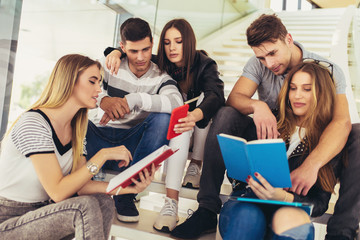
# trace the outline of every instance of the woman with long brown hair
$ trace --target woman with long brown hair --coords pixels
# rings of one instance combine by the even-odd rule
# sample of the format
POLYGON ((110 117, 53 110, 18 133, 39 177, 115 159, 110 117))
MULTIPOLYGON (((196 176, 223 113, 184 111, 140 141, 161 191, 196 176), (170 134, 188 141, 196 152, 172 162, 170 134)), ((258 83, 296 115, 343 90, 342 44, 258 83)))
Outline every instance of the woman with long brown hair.
MULTIPOLYGON (((160 70, 168 73, 178 83, 178 87, 185 102, 199 96, 199 99, 191 103, 187 117, 180 119, 178 124, 175 125, 174 131, 182 134, 170 141, 170 146, 180 148, 178 153, 169 158, 167 164, 166 183, 167 195, 165 199, 165 204, 160 213, 154 225, 155 229, 160 231, 169 232, 176 226, 177 218, 177 208, 182 177, 188 155, 191 135, 193 135, 193 144, 191 161, 187 169, 185 177, 182 185, 191 188, 199 188, 201 169, 204 152, 205 141, 209 127, 209 122, 221 106, 225 103, 223 87, 223 81, 219 78, 219 74, 216 62, 208 56, 206 52, 201 50, 196 50, 196 40, 194 32, 190 24, 184 19, 174 19, 165 24, 160 36, 157 56, 153 56, 152 61, 158 64, 160 70)), ((106 63, 107 67, 116 73, 120 63, 120 59, 123 55, 118 51, 113 51, 107 56, 106 63)), ((105 54, 109 53, 114 48, 108 48, 105 52, 105 54)))
MULTIPOLYGON (((279 110, 278 128, 281 138, 286 142, 290 172, 301 165, 304 160, 318 143, 322 132, 330 122, 332 118, 336 93, 334 83, 330 72, 317 61, 303 62, 292 69, 287 76, 278 98, 279 110)), ((229 200, 221 210, 219 226, 223 239, 314 239, 314 228, 308 215, 300 208, 266 206, 239 202, 229 200), (267 227, 271 222, 271 228, 267 227)), ((342 157, 341 153, 323 167, 319 173, 316 184, 311 188, 306 196, 299 195, 286 189, 272 187, 259 173, 255 173, 255 177, 259 180, 260 184, 250 176, 247 180, 249 188, 243 192, 241 196, 288 202, 305 202, 313 204, 312 217, 320 216, 326 212, 332 192, 337 181, 338 166, 342 157)))

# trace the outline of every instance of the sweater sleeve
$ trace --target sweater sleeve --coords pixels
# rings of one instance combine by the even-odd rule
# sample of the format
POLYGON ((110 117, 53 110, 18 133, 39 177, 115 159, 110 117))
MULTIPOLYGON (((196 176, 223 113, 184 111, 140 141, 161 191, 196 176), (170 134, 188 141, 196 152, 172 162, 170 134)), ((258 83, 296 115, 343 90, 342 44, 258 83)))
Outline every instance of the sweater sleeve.
POLYGON ((170 113, 173 109, 182 105, 183 103, 182 97, 176 85, 177 84, 174 80, 169 77, 169 79, 163 82, 160 86, 156 94, 149 94, 144 92, 130 93, 125 96, 128 103, 130 109, 138 108, 139 109, 148 112, 155 112, 170 113))
POLYGON ((200 87, 204 95, 204 99, 198 107, 202 110, 204 117, 202 120, 197 122, 196 124, 199 128, 203 128, 207 126, 210 120, 216 113, 225 103, 224 92, 224 85, 223 81, 219 77, 219 73, 217 67, 216 62, 212 60, 204 66, 204 68, 199 75, 199 79, 200 87))

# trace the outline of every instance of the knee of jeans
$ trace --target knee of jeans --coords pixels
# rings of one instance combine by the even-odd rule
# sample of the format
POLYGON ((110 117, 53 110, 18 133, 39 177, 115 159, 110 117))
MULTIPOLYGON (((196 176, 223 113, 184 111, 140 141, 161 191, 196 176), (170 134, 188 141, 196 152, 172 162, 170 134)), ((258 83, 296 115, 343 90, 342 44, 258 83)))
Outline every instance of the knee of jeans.
POLYGON ((246 203, 242 203, 231 200, 225 203, 220 213, 219 226, 220 233, 223 237, 227 231, 241 231, 241 229, 246 229, 250 226, 256 226, 256 229, 266 229, 266 220, 265 216, 263 212, 259 207, 254 204, 246 203), (229 229, 230 224, 231 225, 233 229, 229 229))
POLYGON ((300 226, 306 224, 311 223, 311 221, 309 216, 306 212, 301 209, 290 207, 282 207, 274 213, 272 221, 272 228, 274 232, 274 233, 279 234, 283 233, 298 226, 300 226))
POLYGON ((115 206, 114 201, 109 195, 105 194, 102 194, 98 193, 100 194, 96 194, 90 195, 96 198, 99 204, 100 209, 103 213, 111 215, 114 215, 115 213, 115 206))
POLYGON ((83 212, 92 212, 96 214, 100 213, 100 205, 98 200, 92 195, 86 195, 78 197, 77 198, 78 208, 83 212))
POLYGON ((150 123, 155 126, 168 126, 169 124, 170 118, 170 114, 166 113, 151 113, 149 117, 150 119, 150 123))
POLYGON ((148 129, 155 133, 159 136, 165 136, 166 138, 167 130, 169 125, 170 119, 170 114, 164 113, 151 113, 147 120, 146 119, 147 129, 148 129))

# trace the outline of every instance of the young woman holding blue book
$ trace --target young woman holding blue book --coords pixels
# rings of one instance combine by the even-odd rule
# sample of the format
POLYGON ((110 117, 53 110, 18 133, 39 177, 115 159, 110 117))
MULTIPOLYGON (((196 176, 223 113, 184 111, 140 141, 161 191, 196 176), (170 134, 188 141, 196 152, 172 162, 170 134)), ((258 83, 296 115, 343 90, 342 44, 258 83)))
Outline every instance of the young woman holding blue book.
MULTIPOLYGON (((334 104, 336 95, 334 83, 332 77, 332 65, 326 62, 321 62, 313 60, 307 60, 295 67, 288 73, 278 98, 279 108, 278 129, 281 137, 286 143, 290 171, 296 169, 316 146, 319 141, 322 132, 332 119, 334 104)), ((314 239, 314 227, 310 220, 310 216, 302 209, 293 207, 279 207, 275 205, 246 203, 236 201, 232 199, 225 203, 220 213, 219 226, 220 232, 224 240, 231 239, 314 239)), ((288 202, 305 202, 313 205, 312 217, 320 216, 325 213, 338 176, 340 163, 345 158, 341 152, 331 161, 320 169, 316 184, 310 190, 306 196, 299 195, 286 189, 272 187, 259 173, 254 173, 258 181, 249 176, 247 180, 248 188, 233 194, 240 197, 255 198, 288 202)))

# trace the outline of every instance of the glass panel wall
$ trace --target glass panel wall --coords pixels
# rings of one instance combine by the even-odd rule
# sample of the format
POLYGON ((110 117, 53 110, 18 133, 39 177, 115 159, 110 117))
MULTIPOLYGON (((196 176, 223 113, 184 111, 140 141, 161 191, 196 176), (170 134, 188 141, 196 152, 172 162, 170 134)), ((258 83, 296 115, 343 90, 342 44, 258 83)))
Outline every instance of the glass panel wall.
MULTIPOLYGON (((12 91, 10 115, 9 122, 11 122, 34 102, 39 96, 46 82, 55 63, 61 56, 72 53, 77 53, 85 55, 95 59, 103 56, 103 51, 105 46, 110 46, 113 44, 114 32, 116 21, 116 13, 101 3, 93 0, 27 0, 22 3, 21 18, 18 45, 16 56, 14 78, 14 87, 12 91)), ((1 29, 9 24, 0 20, 1 29)))
MULTIPOLYGON (((194 29, 198 40, 255 10, 253 6, 245 0, 185 0, 181 1, 169 0, 52 0, 33 0, 21 1, 1 0, 0 4, 8 6, 6 14, 1 13, 0 17, 4 17, 7 13, 12 11, 10 18, 15 16, 17 10, 17 29, 7 20, 0 19, 1 31, 8 28, 10 35, 4 38, 9 42, 13 40, 17 43, 17 53, 12 56, 12 66, 16 66, 15 71, 11 71, 9 79, 14 81, 15 88, 7 90, 8 100, 12 95, 9 119, 10 123, 38 98, 56 61, 63 55, 71 53, 80 53, 95 59, 102 57, 104 48, 108 46, 117 46, 119 41, 119 25, 129 17, 136 16, 148 21, 153 28, 154 38, 156 47, 158 36, 165 23, 174 18, 185 18, 190 22, 194 29), (18 40, 13 38, 11 34, 14 30, 19 35, 18 40)), ((8 52, 5 58, 9 59, 10 49, 12 45, 8 43, 6 47, 8 52)), ((5 89, 6 80, 2 80, 3 85, 0 89, 5 89)), ((7 64, 4 68, 9 73, 7 64)), ((5 108, 2 113, 6 114, 5 108)), ((2 117, 7 120, 8 116, 2 117)))
POLYGON ((153 28, 153 32, 156 40, 156 35, 159 35, 164 25, 170 20, 176 18, 184 18, 190 22, 196 34, 197 39, 199 40, 215 31, 240 18, 252 12, 256 9, 252 4, 245 0, 195 0, 185 0, 181 1, 175 0, 113 0, 109 1, 101 1, 105 4, 118 5, 122 8, 131 13, 136 17, 140 17, 148 22, 153 28))
POLYGON ((1 139, 6 130, 8 118, 9 110, 9 106, 13 82, 15 59, 18 42, 20 15, 22 4, 22 0, 6 0, 4 1, 0 1, 0 107, 3 111, 0 111, 0 137, 1 139))

